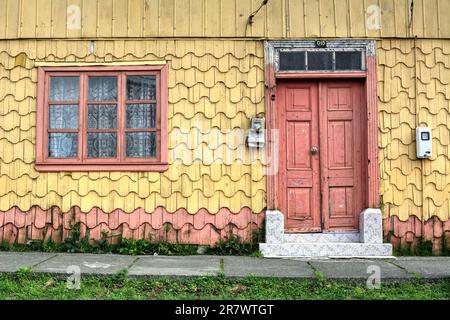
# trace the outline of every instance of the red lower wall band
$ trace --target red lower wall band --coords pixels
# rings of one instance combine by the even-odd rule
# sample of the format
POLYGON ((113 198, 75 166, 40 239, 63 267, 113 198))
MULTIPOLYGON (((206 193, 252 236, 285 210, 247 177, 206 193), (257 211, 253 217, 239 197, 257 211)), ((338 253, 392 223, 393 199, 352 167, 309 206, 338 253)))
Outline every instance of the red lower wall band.
MULTIPOLYGON (((0 241, 6 241, 10 243, 25 243, 29 240, 51 240, 55 242, 60 242, 70 235, 71 225, 80 222, 81 234, 85 236, 87 229, 91 239, 100 239, 104 231, 108 232, 112 243, 118 241, 119 236, 126 238, 147 239, 176 243, 214 245, 218 240, 227 236, 230 232, 241 237, 243 241, 250 242, 255 234, 263 232, 264 213, 255 213, 249 208, 243 208, 239 213, 232 213, 228 208, 222 208, 216 213, 210 213, 205 209, 201 209, 195 214, 189 214, 184 208, 171 213, 159 206, 153 213, 147 213, 141 208, 129 213, 119 209, 106 213, 96 207, 88 212, 82 212, 78 206, 67 212, 62 212, 56 207, 46 210, 34 206, 29 211, 23 211, 16 207, 6 211, 0 211, 0 241)), ((417 216, 411 216, 405 221, 401 221, 396 215, 383 219, 384 241, 392 243, 395 248, 406 246, 414 246, 419 239, 432 242, 433 252, 441 253, 444 237, 450 245, 450 220, 442 221, 436 215, 423 222, 417 216)))
POLYGON ((441 253, 444 243, 443 244, 444 238, 447 243, 447 248, 450 243, 450 219, 443 221, 436 216, 434 216, 425 221, 421 221, 417 216, 411 216, 405 221, 401 221, 396 215, 383 219, 384 241, 392 243, 394 248, 411 247, 415 248, 419 240, 426 241, 431 241, 432 245, 432 249, 434 253, 441 253))
POLYGON ((68 212, 63 213, 56 207, 46 210, 36 207, 24 212, 15 207, 7 211, 0 211, 0 240, 12 243, 24 243, 29 240, 51 240, 55 242, 60 242, 70 235, 71 226, 79 221, 82 235, 83 237, 88 229, 90 238, 98 240, 102 237, 102 232, 107 231, 113 244, 119 237, 139 239, 151 237, 151 241, 162 241, 174 243, 213 245, 220 239, 226 237, 230 232, 241 237, 243 241, 249 242, 256 231, 261 231, 263 227, 264 213, 255 214, 248 207, 235 214, 225 208, 220 209, 217 213, 210 213, 205 209, 201 209, 195 214, 189 214, 185 209, 180 209, 175 212, 171 213, 160 207, 150 214, 141 209, 137 209, 129 214, 119 209, 106 213, 97 208, 85 213, 76 206, 68 212))

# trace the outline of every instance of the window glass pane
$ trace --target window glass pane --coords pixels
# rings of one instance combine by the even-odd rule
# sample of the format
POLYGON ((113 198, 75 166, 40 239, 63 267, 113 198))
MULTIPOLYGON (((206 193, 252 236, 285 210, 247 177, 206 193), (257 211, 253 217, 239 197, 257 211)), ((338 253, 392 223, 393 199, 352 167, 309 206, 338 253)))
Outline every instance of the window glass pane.
POLYGON ((117 77, 113 76, 90 76, 89 79, 89 101, 117 101, 117 77))
POLYGON ((78 129, 78 105, 49 105, 49 129, 78 129))
POLYGON ((52 158, 76 158, 78 151, 78 133, 49 133, 48 140, 48 156, 52 158))
POLYGON ((90 104, 88 107, 88 129, 117 129, 117 110, 116 105, 94 105, 90 104))
POLYGON ((126 128, 155 128, 156 120, 156 104, 128 104, 126 111, 126 128))
POLYGON ((127 100, 156 100, 156 77, 152 75, 147 76, 127 76, 127 100))
POLYGON ((116 133, 106 132, 88 132, 88 138, 87 142, 88 152, 88 157, 93 158, 115 158, 117 153, 117 140, 116 133))
POLYGON ((71 77, 52 76, 50 79, 50 83, 49 102, 74 102, 79 100, 79 77, 71 77))
POLYGON ((347 51, 348 52, 337 52, 335 53, 336 63, 336 70, 361 70, 362 68, 362 55, 360 51, 355 51, 351 52, 347 51))
POLYGON ((127 132, 126 135, 126 157, 156 157, 156 132, 127 132))
POLYGON ((292 70, 305 70, 305 52, 280 52, 279 57, 279 70, 285 71, 292 70))
POLYGON ((332 57, 332 52, 308 52, 308 70, 332 70, 332 64, 333 66, 332 57))

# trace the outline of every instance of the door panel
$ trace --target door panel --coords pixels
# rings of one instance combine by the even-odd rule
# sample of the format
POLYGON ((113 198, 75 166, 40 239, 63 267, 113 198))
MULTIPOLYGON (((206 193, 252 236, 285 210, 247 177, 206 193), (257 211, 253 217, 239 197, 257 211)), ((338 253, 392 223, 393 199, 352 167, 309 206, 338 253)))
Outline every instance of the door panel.
POLYGON ((362 102, 362 86, 359 82, 347 81, 321 82, 320 87, 321 102, 320 107, 320 138, 322 150, 321 159, 321 171, 322 206, 322 211, 325 230, 353 230, 358 229, 359 215, 363 208, 363 197, 364 193, 362 181, 362 131, 362 115, 364 111, 364 106, 362 102))
POLYGON ((317 146, 319 141, 318 130, 318 85, 314 83, 305 83, 287 82, 277 86, 278 103, 281 153, 280 164, 279 185, 281 193, 280 201, 281 209, 285 214, 285 226, 288 231, 304 232, 321 231, 319 168, 319 156, 311 154, 311 147, 317 146))

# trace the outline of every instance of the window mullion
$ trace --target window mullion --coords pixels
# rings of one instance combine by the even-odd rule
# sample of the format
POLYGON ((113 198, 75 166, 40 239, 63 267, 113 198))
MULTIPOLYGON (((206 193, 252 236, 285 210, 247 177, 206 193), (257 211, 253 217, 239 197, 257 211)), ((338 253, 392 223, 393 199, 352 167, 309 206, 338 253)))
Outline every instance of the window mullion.
POLYGON ((332 71, 335 71, 336 69, 336 51, 332 51, 332 71))
POLYGON ((121 72, 118 76, 118 80, 119 82, 118 87, 117 110, 118 121, 117 130, 117 151, 120 163, 124 161, 125 136, 125 120, 124 118, 126 105, 125 104, 125 93, 126 91, 125 74, 121 72))
POLYGON ((87 100, 86 93, 86 88, 87 84, 86 79, 87 78, 85 73, 80 73, 80 79, 81 83, 80 88, 79 111, 79 132, 80 140, 79 138, 81 151, 80 150, 81 156, 81 162, 84 162, 85 156, 85 152, 86 130, 86 98, 87 100))

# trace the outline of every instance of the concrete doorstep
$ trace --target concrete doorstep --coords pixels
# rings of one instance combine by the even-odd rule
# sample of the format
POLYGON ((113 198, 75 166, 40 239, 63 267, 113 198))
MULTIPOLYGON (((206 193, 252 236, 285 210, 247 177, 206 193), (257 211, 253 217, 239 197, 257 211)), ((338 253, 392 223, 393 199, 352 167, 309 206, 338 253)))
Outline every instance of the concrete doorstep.
POLYGON ((33 272, 60 275, 72 274, 74 269, 80 271, 81 275, 111 276, 126 268, 129 277, 170 276, 178 277, 217 276, 222 274, 226 277, 237 278, 250 276, 265 277, 313 279, 319 275, 329 279, 346 279, 363 280, 374 274, 379 274, 381 279, 400 280, 429 279, 437 279, 450 278, 450 257, 402 257, 394 260, 370 259, 271 259, 248 257, 199 255, 195 256, 134 256, 103 254, 96 254, 32 253, 0 252, 0 272, 13 273, 26 267, 33 272))

